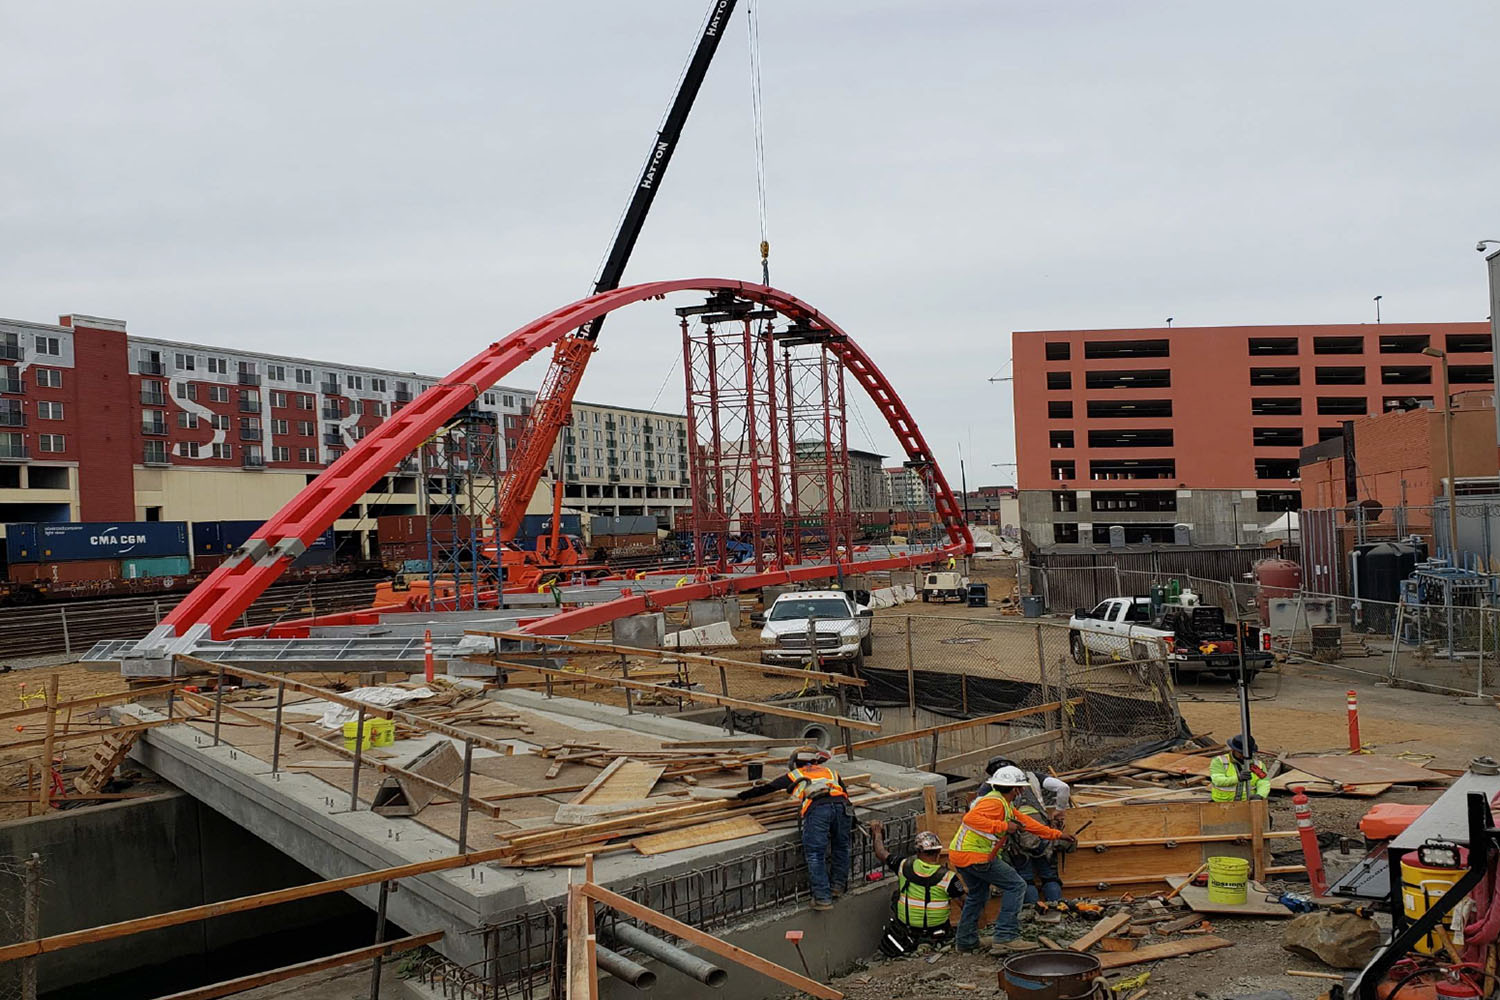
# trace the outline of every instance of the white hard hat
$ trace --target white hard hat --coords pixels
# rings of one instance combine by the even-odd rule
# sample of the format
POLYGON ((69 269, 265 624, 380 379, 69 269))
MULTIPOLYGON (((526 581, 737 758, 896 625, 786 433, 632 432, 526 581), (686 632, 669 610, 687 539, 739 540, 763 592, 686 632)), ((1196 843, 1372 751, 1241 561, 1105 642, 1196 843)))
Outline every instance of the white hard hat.
POLYGON ((1022 787, 1028 784, 1025 773, 1019 768, 1012 766, 1001 766, 987 779, 990 785, 1000 787, 1022 787))

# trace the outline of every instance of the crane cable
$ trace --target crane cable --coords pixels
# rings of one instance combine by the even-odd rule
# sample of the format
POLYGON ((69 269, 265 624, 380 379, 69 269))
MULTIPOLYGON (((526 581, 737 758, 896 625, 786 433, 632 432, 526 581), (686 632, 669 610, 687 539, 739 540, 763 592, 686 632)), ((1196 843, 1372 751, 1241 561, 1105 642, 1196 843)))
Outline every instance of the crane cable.
POLYGON ((764 155, 763 108, 761 81, 761 61, 756 0, 747 0, 749 60, 751 80, 751 95, 760 240, 762 283, 769 286, 769 249, 766 201, 766 185, 764 155))

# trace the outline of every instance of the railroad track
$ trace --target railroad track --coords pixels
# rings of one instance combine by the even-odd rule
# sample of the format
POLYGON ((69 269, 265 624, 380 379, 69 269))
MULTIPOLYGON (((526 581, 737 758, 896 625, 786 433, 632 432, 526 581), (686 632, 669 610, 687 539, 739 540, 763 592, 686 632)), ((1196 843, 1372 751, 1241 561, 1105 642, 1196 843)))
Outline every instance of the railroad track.
MULTIPOLYGON (((100 640, 143 637, 186 595, 170 594, 69 601, 0 610, 0 664, 31 656, 84 652, 100 640)), ((244 614, 240 623, 252 625, 369 606, 378 578, 365 578, 273 585, 244 614)))

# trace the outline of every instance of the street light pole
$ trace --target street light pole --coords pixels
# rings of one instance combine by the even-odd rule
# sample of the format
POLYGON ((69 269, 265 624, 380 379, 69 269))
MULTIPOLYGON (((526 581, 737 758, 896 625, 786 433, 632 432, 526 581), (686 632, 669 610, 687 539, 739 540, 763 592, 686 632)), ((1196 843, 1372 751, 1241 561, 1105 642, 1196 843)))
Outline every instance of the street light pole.
POLYGON ((1447 475, 1446 492, 1448 507, 1450 562, 1456 569, 1459 564, 1459 552, 1457 535, 1456 494, 1456 471, 1454 466, 1453 417, 1449 380, 1449 366, 1446 352, 1432 347, 1423 349, 1423 354, 1439 359, 1441 366, 1441 390, 1444 403, 1443 410, 1445 449, 1445 460, 1447 475))
MULTIPOLYGON (((1500 366, 1500 248, 1486 255, 1488 279, 1489 301, 1492 347, 1492 364, 1500 366)), ((1500 464, 1500 377, 1495 377, 1495 410, 1497 445, 1497 464, 1500 464)), ((1500 240, 1479 240, 1476 245, 1476 250, 1484 254, 1490 246, 1500 247, 1500 240)))
POLYGON ((1381 316, 1380 305, 1383 295, 1375 295, 1373 298, 1376 308, 1377 316, 1377 324, 1381 324, 1381 316))

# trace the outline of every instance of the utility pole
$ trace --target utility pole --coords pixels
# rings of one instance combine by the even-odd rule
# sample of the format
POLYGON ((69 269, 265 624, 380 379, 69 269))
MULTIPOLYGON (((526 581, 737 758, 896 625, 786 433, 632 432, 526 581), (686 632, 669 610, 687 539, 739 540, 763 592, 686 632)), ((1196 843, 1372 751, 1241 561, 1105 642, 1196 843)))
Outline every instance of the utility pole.
MULTIPOLYGON (((1493 363, 1500 366, 1500 248, 1486 255, 1489 297, 1489 314, 1491 329, 1493 363)), ((1500 378, 1495 378, 1497 458, 1500 458, 1500 378)), ((1483 253, 1491 246, 1500 247, 1500 240, 1479 240, 1475 249, 1483 253)))

